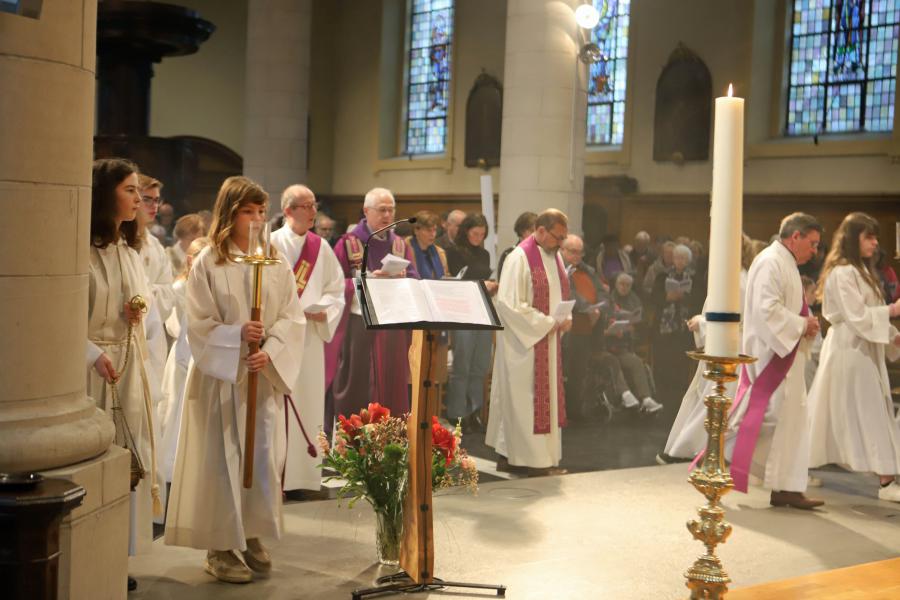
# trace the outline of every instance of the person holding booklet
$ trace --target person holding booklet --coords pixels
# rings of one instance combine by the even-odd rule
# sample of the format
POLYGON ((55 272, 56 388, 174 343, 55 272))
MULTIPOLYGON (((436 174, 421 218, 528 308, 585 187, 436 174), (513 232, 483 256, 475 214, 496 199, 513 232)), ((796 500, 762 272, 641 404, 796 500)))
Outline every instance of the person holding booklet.
MULTIPOLYGON (((335 360, 336 372, 328 392, 336 414, 349 414, 357 412, 371 402, 377 402, 390 409, 393 414, 406 414, 410 409, 408 389, 409 373, 408 351, 410 342, 409 332, 398 330, 366 331, 360 307, 354 292, 354 279, 362 270, 364 245, 368 242, 367 273, 369 278, 396 277, 420 278, 413 261, 412 248, 390 229, 372 237, 373 232, 392 223, 395 219, 396 202, 389 189, 373 188, 366 194, 363 206, 364 216, 352 230, 340 238, 335 247, 335 254, 343 270, 346 302, 343 316, 333 339, 326 347, 326 365, 335 360), (390 254, 410 262, 407 267, 392 275, 382 267, 390 254)), ((326 432, 330 433, 331 423, 325 422, 326 432)))
POLYGON ((282 487, 284 491, 303 490, 319 491, 321 487, 321 460, 311 442, 328 421, 334 421, 334 408, 326 406, 325 390, 334 376, 335 364, 326 365, 324 347, 333 338, 344 311, 344 276, 339 262, 328 242, 312 231, 318 208, 314 192, 304 185, 291 185, 282 193, 281 202, 285 225, 273 233, 271 239, 281 258, 293 270, 297 294, 307 322, 299 372, 291 387, 291 394, 284 396, 280 408, 282 426, 278 427, 277 454, 282 470, 282 487))
POLYGON ((642 320, 642 303, 633 289, 634 278, 626 273, 619 273, 614 280, 610 297, 612 304, 611 318, 604 332, 605 348, 616 358, 633 395, 640 400, 640 411, 651 415, 663 409, 663 405, 654 399, 654 385, 651 374, 645 363, 634 351, 635 326, 642 320))
MULTIPOLYGON (((479 431, 484 429, 480 414, 484 401, 484 385, 486 376, 490 370, 493 345, 491 332, 486 330, 453 330, 451 334, 453 361, 448 383, 446 399, 446 415, 451 424, 461 419, 464 431, 479 431)), ((465 217, 459 227, 453 244, 446 249, 450 274, 456 276, 462 273, 461 280, 482 280, 490 296, 496 295, 498 284, 491 279, 490 253, 483 247, 487 231, 487 222, 483 214, 471 213, 465 217)))
POLYGON ((561 474, 566 471, 558 467, 562 456, 561 430, 566 424, 565 391, 563 385, 561 337, 572 328, 572 317, 559 320, 553 317, 558 305, 568 300, 570 293, 568 277, 558 251, 561 243, 568 234, 568 218, 557 209, 547 209, 535 220, 535 232, 521 242, 506 260, 497 295, 496 306, 504 328, 497 336, 486 443, 499 453, 498 468, 526 467, 531 475, 561 474))
POLYGON ((656 306, 656 321, 653 333, 654 378, 660 388, 669 391, 676 397, 683 395, 688 386, 693 363, 685 353, 693 347, 692 334, 687 324, 695 311, 693 295, 694 271, 691 265, 692 253, 688 246, 679 243, 673 250, 673 265, 657 275, 650 301, 656 306))

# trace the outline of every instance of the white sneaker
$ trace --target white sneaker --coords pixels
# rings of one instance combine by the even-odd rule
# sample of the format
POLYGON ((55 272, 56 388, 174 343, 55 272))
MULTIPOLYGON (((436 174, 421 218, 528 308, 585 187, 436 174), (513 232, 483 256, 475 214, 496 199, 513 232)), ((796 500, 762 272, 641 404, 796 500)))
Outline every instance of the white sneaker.
POLYGON ((657 412, 663 408, 663 405, 659 403, 650 397, 645 397, 641 404, 641 409, 645 412, 649 414, 657 412))
POLYGON ((206 572, 223 582, 234 583, 248 583, 252 581, 252 571, 231 551, 220 551, 210 550, 207 554, 207 558, 204 565, 206 572))
POLYGON ((820 478, 809 474, 808 479, 808 487, 823 487, 823 480, 820 478))
POLYGON ((629 409, 638 406, 640 403, 631 391, 625 391, 622 395, 622 404, 624 408, 629 409))
POLYGON ((900 487, 896 480, 889 485, 880 488, 878 494, 879 499, 894 502, 900 502, 900 487))

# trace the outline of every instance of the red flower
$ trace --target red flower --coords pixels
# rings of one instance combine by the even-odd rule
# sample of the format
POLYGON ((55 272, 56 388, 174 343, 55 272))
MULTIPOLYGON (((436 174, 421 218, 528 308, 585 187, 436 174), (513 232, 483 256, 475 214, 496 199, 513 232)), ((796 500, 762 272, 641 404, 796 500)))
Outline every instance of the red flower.
POLYGON ((340 426, 343 432, 352 440, 359 435, 359 430, 365 425, 359 415, 353 414, 348 420, 342 413, 339 417, 340 426))
POLYGON ((391 416, 390 415, 390 409, 382 406, 377 402, 368 404, 368 414, 369 418, 368 423, 376 424, 391 416))
POLYGON ((437 418, 438 417, 432 416, 432 441, 433 447, 437 449, 445 457, 446 463, 449 466, 455 457, 457 441, 453 433, 441 426, 437 418))

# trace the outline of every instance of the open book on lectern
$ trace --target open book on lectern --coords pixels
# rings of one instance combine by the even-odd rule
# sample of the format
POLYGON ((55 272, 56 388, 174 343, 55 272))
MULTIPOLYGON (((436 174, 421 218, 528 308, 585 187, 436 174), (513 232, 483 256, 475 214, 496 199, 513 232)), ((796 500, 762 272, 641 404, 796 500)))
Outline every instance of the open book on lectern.
POLYGON ((502 326, 483 282, 470 280, 420 280, 409 278, 371 278, 356 278, 355 287, 365 325, 369 329, 421 329, 500 330, 502 326))

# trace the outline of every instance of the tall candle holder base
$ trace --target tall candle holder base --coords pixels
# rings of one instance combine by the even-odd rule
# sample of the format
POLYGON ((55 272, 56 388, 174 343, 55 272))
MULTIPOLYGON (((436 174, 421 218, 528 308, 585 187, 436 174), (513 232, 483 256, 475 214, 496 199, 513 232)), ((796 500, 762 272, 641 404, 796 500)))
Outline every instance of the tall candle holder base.
POLYGON ((726 541, 733 528, 724 520, 725 512, 720 503, 722 497, 733 488, 733 480, 725 465, 724 446, 728 415, 732 400, 725 395, 725 384, 737 379, 738 365, 755 362, 755 358, 742 355, 738 357, 719 357, 707 355, 701 352, 688 352, 689 356, 695 360, 706 362, 708 367, 703 376, 716 383, 714 393, 706 396, 707 417, 704 425, 708 435, 707 447, 701 464, 690 474, 689 481, 707 500, 707 504, 698 508, 699 520, 690 520, 686 526, 695 539, 706 545, 706 550, 684 574, 687 580, 686 585, 691 591, 690 600, 720 600, 724 598, 731 580, 715 552, 717 545, 726 541))

